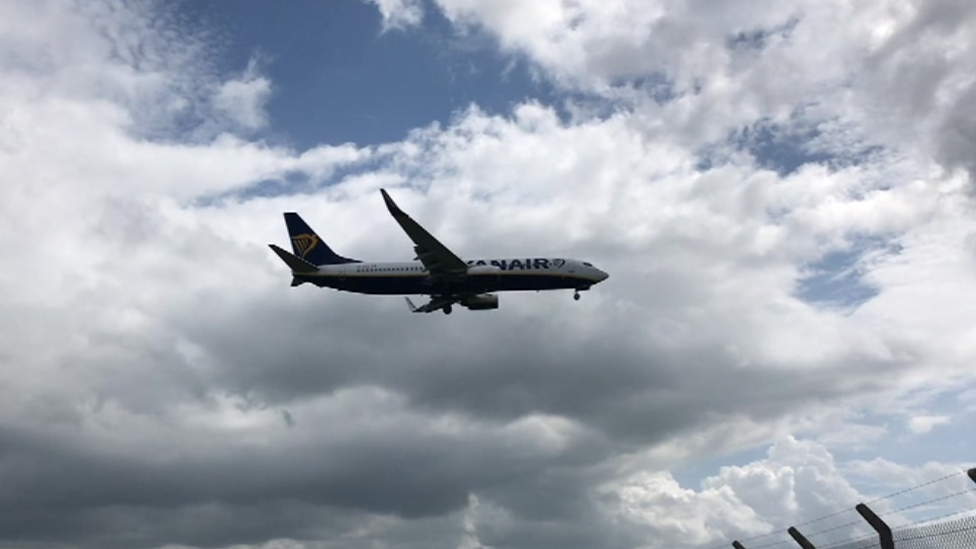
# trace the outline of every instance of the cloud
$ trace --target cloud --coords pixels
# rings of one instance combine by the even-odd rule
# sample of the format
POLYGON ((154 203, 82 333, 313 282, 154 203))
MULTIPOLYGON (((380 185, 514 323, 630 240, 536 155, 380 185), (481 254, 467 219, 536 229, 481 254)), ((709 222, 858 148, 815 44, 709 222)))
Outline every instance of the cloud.
POLYGON ((268 79, 256 74, 256 63, 253 58, 249 63, 247 71, 240 79, 225 81, 219 86, 214 99, 216 109, 226 114, 230 119, 246 129, 253 130, 264 127, 267 123, 267 118, 264 107, 271 93, 271 84, 268 79))
POLYGON ((918 434, 930 432, 935 427, 939 425, 943 425, 951 422, 951 417, 947 416, 918 416, 910 418, 908 423, 908 427, 912 433, 918 434))
POLYGON ((384 33, 392 29, 397 29, 401 30, 418 25, 422 22, 424 15, 423 3, 419 0, 366 0, 376 5, 382 17, 382 28, 384 33))
POLYGON ((444 15, 458 26, 482 30, 495 37, 502 48, 539 66, 541 74, 564 87, 641 104, 648 118, 658 118, 669 131, 677 131, 698 146, 721 139, 724 134, 761 121, 785 122, 799 115, 799 121, 819 135, 813 145, 836 155, 854 142, 860 147, 880 145, 911 157, 917 150, 939 161, 947 170, 962 168, 973 174, 972 142, 975 126, 967 108, 976 90, 972 77, 974 61, 964 55, 972 49, 976 15, 972 4, 961 0, 928 6, 893 1, 852 6, 844 2, 800 2, 760 8, 748 2, 725 3, 719 11, 694 1, 662 3, 623 0, 616 2, 496 2, 473 0, 438 0, 444 15))
MULTIPOLYGON (((470 107, 446 124, 415 128, 403 141, 365 146, 323 144, 301 152, 255 140, 253 130, 274 125, 263 109, 274 83, 250 66, 241 73, 220 73, 209 60, 212 36, 174 23, 180 19, 164 4, 48 2, 2 6, 0 61, 0 178, 0 253, 15 267, 0 272, 0 417, 0 531, 4 544, 68 544, 80 547, 234 546, 376 547, 627 547, 720 542, 834 510, 861 495, 847 476, 872 476, 870 461, 837 464, 853 436, 879 436, 864 416, 897 417, 972 384, 973 215, 967 177, 929 149, 899 148, 883 118, 853 98, 794 116, 796 98, 826 85, 826 99, 861 91, 812 74, 804 50, 827 66, 858 67, 844 41, 881 48, 918 16, 894 10, 889 26, 872 31, 859 7, 852 16, 854 38, 814 49, 806 39, 834 16, 824 11, 732 10, 692 25, 685 12, 632 14, 633 5, 575 4, 443 4, 458 25, 480 24, 537 61, 550 77, 587 89, 606 110, 597 115, 526 100, 500 116, 470 107), (410 243, 383 210, 378 187, 387 186, 402 206, 462 256, 555 254, 590 259, 613 275, 578 304, 563 294, 504 295, 499 314, 409 315, 399 300, 289 287, 287 271, 264 245, 285 240, 280 212, 298 209, 340 253, 369 258, 410 259, 410 243), (767 118, 779 120, 831 155, 779 171, 729 132, 767 118), (851 272, 877 292, 857 306, 809 301, 797 289, 830 253, 849 253, 851 272), (778 440, 764 460, 723 468, 698 487, 681 486, 670 471, 686 461, 764 446, 778 440), (672 51, 674 89, 702 87, 665 101, 634 101, 619 80, 652 75, 672 51), (883 142, 879 154, 842 156, 845 143, 883 142), (661 39, 658 58, 621 58, 661 39), (804 69, 792 87, 773 78, 795 64, 804 69)), ((925 60, 950 46, 917 23, 929 43, 925 60)), ((894 460, 882 461, 884 471, 927 473, 894 460)), ((923 130, 939 122, 919 109, 923 130)))

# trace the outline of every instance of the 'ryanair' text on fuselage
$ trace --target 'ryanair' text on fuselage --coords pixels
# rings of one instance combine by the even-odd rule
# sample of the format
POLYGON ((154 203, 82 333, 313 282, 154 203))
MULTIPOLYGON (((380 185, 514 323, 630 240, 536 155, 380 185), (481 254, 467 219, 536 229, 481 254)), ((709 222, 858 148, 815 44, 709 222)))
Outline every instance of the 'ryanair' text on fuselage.
POLYGON ((504 259, 498 260, 471 260, 466 262, 469 267, 480 266, 494 266, 503 271, 516 270, 547 270, 551 268, 560 268, 565 264, 565 260, 561 259, 533 258, 515 259, 508 260, 504 259))

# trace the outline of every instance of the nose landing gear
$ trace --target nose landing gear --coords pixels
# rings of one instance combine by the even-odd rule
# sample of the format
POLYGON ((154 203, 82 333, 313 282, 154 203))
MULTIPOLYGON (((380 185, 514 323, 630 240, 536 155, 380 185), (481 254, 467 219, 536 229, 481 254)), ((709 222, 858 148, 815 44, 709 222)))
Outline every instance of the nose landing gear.
POLYGON ((574 294, 573 299, 577 301, 580 300, 580 294, 577 290, 574 294))
POLYGON ((444 314, 448 315, 452 313, 452 305, 448 304, 450 305, 446 305, 443 309, 444 314))

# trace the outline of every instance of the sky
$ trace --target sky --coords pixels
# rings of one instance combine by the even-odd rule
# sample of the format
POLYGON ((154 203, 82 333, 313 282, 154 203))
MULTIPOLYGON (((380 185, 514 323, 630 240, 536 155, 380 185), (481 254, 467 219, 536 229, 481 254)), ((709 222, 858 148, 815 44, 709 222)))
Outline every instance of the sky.
POLYGON ((959 472, 976 464, 976 315, 976 5, 968 0, 796 0, 772 3, 635 0, 452 0, 210 1, 39 0, 0 3, 0 425, 0 548, 523 549, 714 548, 739 538, 776 542, 788 526, 840 512, 816 524, 821 545, 863 534, 852 506, 934 480, 930 485, 874 504, 895 526, 976 507, 975 486, 959 472), (611 276, 575 302, 570 291, 504 294, 498 310, 412 316, 401 299, 289 286, 290 275, 266 244, 287 242, 281 212, 297 210, 340 255, 379 260, 410 260, 412 244, 384 209, 380 188, 461 257, 563 256, 591 261, 611 276))

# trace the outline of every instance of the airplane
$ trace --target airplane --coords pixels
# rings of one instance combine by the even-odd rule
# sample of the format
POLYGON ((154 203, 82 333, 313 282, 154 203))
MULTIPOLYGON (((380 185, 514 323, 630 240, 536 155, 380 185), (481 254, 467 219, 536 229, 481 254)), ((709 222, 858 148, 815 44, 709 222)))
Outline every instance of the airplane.
POLYGON ((605 280, 609 275, 588 262, 570 259, 531 256, 515 258, 463 260, 439 241, 397 206, 385 189, 380 190, 388 210, 413 242, 416 258, 411 262, 365 262, 337 255, 295 212, 285 212, 284 216, 294 254, 274 244, 268 245, 292 271, 292 287, 307 283, 349 292, 385 295, 429 295, 431 301, 416 307, 409 297, 405 297, 409 309, 415 313, 431 313, 439 310, 451 315, 455 303, 474 311, 496 309, 500 306, 497 292, 510 291, 574 289, 574 300, 580 300, 580 293, 605 280))

